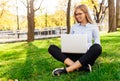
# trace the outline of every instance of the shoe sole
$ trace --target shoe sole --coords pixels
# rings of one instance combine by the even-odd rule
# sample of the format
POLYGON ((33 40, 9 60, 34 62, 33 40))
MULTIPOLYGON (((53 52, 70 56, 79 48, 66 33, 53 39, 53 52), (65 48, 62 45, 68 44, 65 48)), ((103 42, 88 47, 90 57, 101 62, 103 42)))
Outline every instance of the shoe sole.
POLYGON ((88 64, 88 65, 90 72, 92 72, 92 68, 90 64, 88 64))

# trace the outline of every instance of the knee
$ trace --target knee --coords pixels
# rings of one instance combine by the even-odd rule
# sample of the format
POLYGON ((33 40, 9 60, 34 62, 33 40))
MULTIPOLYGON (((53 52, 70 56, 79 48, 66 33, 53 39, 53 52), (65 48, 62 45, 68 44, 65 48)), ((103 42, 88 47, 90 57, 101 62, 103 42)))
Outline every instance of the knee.
POLYGON ((55 45, 51 45, 48 47, 48 51, 49 53, 57 49, 58 47, 55 45))
POLYGON ((49 52, 55 48, 55 45, 50 45, 48 48, 48 52, 49 52))
POLYGON ((99 44, 93 44, 93 47, 100 49, 102 49, 101 45, 99 44))
POLYGON ((98 44, 93 44, 91 48, 92 48, 97 51, 101 54, 102 50, 102 46, 98 44))

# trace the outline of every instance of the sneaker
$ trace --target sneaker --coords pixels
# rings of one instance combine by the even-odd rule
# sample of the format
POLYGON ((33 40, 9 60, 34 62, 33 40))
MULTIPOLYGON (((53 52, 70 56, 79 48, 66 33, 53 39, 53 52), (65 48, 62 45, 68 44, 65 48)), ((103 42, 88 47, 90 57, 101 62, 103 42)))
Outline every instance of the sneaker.
POLYGON ((88 66, 84 66, 79 69, 79 71, 83 71, 90 72, 92 71, 92 68, 90 64, 86 65, 88 66))
POLYGON ((55 68, 57 69, 53 70, 52 75, 55 76, 60 76, 62 74, 68 73, 67 72, 65 68, 55 68))

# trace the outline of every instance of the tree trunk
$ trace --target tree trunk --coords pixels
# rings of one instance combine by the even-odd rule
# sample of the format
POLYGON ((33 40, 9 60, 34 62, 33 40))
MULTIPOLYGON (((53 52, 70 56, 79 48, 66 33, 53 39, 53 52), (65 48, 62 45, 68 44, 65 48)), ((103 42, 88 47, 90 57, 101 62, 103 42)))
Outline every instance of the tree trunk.
POLYGON ((115 9, 114 0, 108 0, 109 12, 109 27, 108 32, 115 32, 116 30, 116 16, 115 9))
POLYGON ((30 42, 34 41, 34 31, 35 27, 34 16, 34 5, 33 7, 34 0, 28 0, 30 1, 27 0, 27 12, 28 26, 28 34, 27 41, 30 42))
POLYGON ((120 21, 120 0, 116 0, 116 26, 117 28, 120 27, 120 23, 119 25, 120 21))
POLYGON ((71 0, 68 0, 67 12, 67 16, 66 20, 67 24, 66 22, 67 26, 67 34, 69 34, 70 30, 70 10, 71 4, 71 0))

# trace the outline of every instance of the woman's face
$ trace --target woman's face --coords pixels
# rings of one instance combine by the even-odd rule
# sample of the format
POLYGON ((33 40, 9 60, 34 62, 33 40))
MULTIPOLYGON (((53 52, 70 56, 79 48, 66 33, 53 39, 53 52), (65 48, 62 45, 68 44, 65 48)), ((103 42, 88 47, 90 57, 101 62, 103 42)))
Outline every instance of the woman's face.
POLYGON ((75 13, 75 17, 76 19, 79 23, 86 22, 86 16, 84 12, 80 9, 77 9, 75 13))

